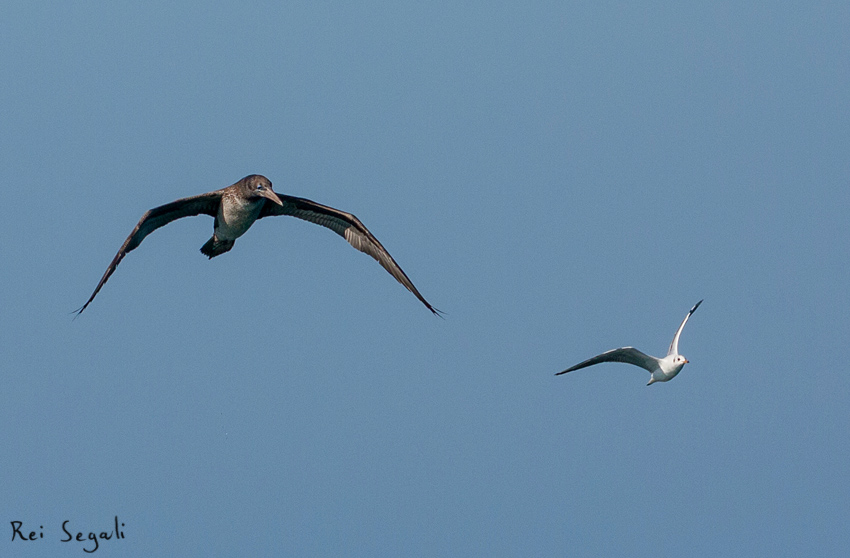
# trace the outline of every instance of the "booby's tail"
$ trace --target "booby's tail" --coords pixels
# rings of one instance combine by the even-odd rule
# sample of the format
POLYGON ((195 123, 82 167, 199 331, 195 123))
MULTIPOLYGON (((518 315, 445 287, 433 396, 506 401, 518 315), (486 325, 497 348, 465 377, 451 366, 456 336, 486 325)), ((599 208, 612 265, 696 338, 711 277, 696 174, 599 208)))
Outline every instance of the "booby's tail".
POLYGON ((215 235, 201 247, 200 251, 211 259, 232 249, 235 243, 235 240, 218 240, 215 235))

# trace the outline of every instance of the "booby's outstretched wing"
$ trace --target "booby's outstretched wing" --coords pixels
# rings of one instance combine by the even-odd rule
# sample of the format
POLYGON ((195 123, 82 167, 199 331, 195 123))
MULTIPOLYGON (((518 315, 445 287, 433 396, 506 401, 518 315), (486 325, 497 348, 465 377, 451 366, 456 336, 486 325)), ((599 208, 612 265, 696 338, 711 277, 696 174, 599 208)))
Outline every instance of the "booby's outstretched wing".
POLYGON ((266 203, 260 213, 259 218, 284 215, 292 216, 329 228, 344 238, 356 249, 369 255, 383 267, 400 283, 418 298, 433 314, 440 315, 440 311, 434 308, 420 293, 389 253, 357 217, 352 214, 323 205, 307 199, 278 194, 283 205, 266 203))
POLYGON ((681 333, 683 329, 689 318, 700 305, 704 301, 700 299, 688 313, 679 327, 672 341, 667 354, 669 356, 678 354, 678 344, 681 333))
POLYGON ((196 196, 179 199, 173 202, 151 209, 145 213, 128 237, 106 270, 103 276, 89 299, 76 313, 78 315, 86 309, 115 270, 117 266, 126 254, 138 247, 145 237, 155 230, 179 218, 204 214, 216 217, 222 194, 222 190, 218 190, 196 196))
POLYGON ((624 347, 611 350, 596 356, 556 374, 559 375, 600 363, 607 362, 621 362, 635 365, 645 369, 651 373, 658 368, 659 359, 648 355, 633 347, 624 347))

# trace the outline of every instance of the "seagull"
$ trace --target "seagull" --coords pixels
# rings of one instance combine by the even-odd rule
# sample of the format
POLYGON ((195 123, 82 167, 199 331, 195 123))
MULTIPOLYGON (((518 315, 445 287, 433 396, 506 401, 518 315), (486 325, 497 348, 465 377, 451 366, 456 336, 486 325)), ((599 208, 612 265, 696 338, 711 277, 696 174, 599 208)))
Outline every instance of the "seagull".
POLYGON ((678 344, 681 332, 690 317, 704 300, 699 300, 688 313, 677 330, 671 343, 666 357, 660 359, 646 354, 633 347, 626 347, 610 350, 576 365, 556 374, 559 375, 604 362, 621 362, 635 365, 645 369, 652 374, 648 385, 658 382, 666 382, 676 376, 689 361, 683 356, 678 353, 678 344))
POLYGON ((249 175, 228 187, 192 197, 183 198, 147 211, 127 238, 105 272, 90 298, 75 314, 80 315, 92 301, 113 273, 125 255, 139 246, 145 237, 157 229, 179 218, 204 214, 215 217, 213 235, 199 250, 211 259, 232 249, 236 239, 243 235, 258 218, 286 215, 296 217, 329 228, 347 240, 354 248, 371 256, 399 282, 411 292, 435 315, 441 315, 440 311, 427 302, 401 268, 373 234, 352 214, 323 205, 307 199, 274 193, 270 179, 260 175, 249 175))

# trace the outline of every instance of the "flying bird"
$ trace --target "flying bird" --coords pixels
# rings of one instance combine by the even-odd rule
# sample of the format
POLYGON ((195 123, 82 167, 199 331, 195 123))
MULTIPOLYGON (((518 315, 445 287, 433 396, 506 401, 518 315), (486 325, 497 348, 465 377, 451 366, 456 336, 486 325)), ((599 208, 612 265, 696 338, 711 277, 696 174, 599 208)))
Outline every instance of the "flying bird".
POLYGON ((704 300, 699 300, 688 313, 679 327, 671 343, 666 357, 660 359, 646 354, 633 347, 624 347, 611 350, 587 360, 556 374, 559 375, 604 362, 621 362, 636 365, 649 371, 651 375, 648 385, 658 382, 666 382, 676 376, 689 361, 683 356, 678 353, 678 344, 681 332, 690 317, 704 300))
POLYGON ((440 311, 427 302, 400 267, 372 233, 354 215, 306 199, 275 193, 269 180, 262 175, 249 175, 229 187, 196 196, 180 199, 147 211, 127 238, 105 272, 90 298, 76 313, 82 313, 102 288, 126 254, 138 247, 147 235, 176 219, 203 214, 214 217, 214 234, 199 250, 211 259, 232 249, 236 239, 243 235, 258 218, 286 215, 296 217, 328 228, 345 238, 354 248, 371 256, 399 282, 418 298, 432 313, 439 315, 440 311))

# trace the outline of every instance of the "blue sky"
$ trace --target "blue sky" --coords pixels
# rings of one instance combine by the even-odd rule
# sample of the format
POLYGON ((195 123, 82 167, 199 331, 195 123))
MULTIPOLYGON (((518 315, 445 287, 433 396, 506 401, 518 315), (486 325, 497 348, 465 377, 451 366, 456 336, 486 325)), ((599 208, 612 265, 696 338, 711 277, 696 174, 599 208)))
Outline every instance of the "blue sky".
POLYGON ((63 520, 73 532, 110 530, 116 514, 124 524, 124 540, 102 541, 97 556, 407 555, 843 556, 849 551, 850 379, 847 372, 850 180, 850 6, 845 2, 674 2, 406 3, 92 3, 19 2, 6 8, 0 26, 0 171, 3 183, 0 432, 0 555, 77 556, 92 544, 61 542, 63 520), (427 299, 447 314, 438 320, 378 265, 328 230, 294 219, 264 219, 238 240, 233 251, 209 261, 197 251, 213 231, 209 217, 180 220, 154 233, 125 260, 86 312, 72 321, 129 231, 147 208, 225 186, 252 172, 269 176, 276 190, 354 212, 389 250, 427 299), (612 347, 632 345, 662 357, 686 310, 703 297, 679 344, 690 363, 672 382, 645 387, 649 374, 627 365, 607 364, 555 378, 554 373, 612 347), (10 541, 12 520, 45 535, 39 542, 10 541))

